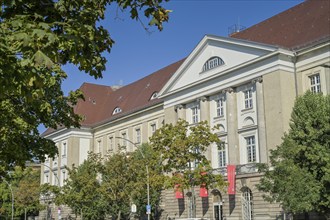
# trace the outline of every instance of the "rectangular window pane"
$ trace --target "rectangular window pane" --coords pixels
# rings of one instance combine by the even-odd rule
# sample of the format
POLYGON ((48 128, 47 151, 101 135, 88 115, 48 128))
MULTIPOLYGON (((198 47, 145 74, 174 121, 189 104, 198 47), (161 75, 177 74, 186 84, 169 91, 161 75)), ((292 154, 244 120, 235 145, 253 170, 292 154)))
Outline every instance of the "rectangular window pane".
POLYGON ((218 146, 219 152, 218 150, 219 160, 219 167, 225 167, 226 165, 226 152, 225 145, 226 144, 222 143, 218 146))
POLYGON ((224 103, 223 98, 221 98, 216 101, 216 106, 217 116, 219 117, 224 115, 224 103))
POLYGON ((252 108, 253 106, 252 93, 252 89, 251 89, 244 91, 244 103, 245 109, 252 108))
POLYGON ((113 137, 111 137, 113 136, 109 137, 108 150, 109 151, 113 151, 113 137))
POLYGON ((192 123, 195 124, 193 123, 198 123, 199 122, 198 111, 198 107, 193 107, 192 109, 191 107, 192 117, 192 123))
POLYGON ((122 146, 125 147, 126 147, 127 143, 127 139, 126 141, 127 137, 126 133, 122 133, 122 146))
POLYGON ((320 93, 321 91, 320 75, 318 74, 317 74, 310 76, 311 91, 314 93, 320 93))
POLYGON ((155 133, 157 128, 156 125, 157 124, 151 124, 151 133, 154 134, 155 133))
POLYGON ((136 143, 139 144, 141 143, 141 131, 138 127, 138 129, 136 129, 136 143))
POLYGON ((256 162, 256 151, 255 140, 255 136, 251 136, 246 138, 245 137, 246 141, 247 158, 247 162, 256 162))

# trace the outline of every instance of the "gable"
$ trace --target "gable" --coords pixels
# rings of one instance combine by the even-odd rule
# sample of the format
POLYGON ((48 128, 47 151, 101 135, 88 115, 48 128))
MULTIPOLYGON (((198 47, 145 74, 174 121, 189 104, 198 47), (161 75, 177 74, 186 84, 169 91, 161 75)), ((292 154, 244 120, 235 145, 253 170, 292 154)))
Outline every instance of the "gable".
POLYGON ((257 44, 245 41, 227 38, 211 36, 205 36, 169 81, 165 86, 161 92, 161 96, 174 92, 183 88, 186 88, 198 82, 223 74, 227 71, 240 65, 272 52, 278 48, 257 44), (205 68, 205 65, 208 65, 208 61, 212 61, 210 68, 205 68), (214 66, 212 59, 216 61, 214 66))

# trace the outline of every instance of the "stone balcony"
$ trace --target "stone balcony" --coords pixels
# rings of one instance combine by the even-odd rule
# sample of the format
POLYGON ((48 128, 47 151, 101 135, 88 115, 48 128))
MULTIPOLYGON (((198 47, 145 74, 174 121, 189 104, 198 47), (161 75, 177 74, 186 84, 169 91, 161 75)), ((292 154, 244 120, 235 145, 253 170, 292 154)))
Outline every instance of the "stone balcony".
MULTIPOLYGON (((248 164, 244 164, 236 165, 236 175, 242 175, 247 174, 258 173, 257 163, 250 163, 248 164)), ((221 167, 213 170, 213 173, 216 174, 220 174, 225 177, 227 176, 227 167, 221 167)))

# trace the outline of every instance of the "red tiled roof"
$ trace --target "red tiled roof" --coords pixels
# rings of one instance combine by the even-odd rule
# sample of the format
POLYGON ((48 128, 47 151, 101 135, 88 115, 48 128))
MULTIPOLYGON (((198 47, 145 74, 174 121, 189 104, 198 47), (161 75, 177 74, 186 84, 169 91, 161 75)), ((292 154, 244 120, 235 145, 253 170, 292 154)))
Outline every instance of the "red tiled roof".
POLYGON ((150 99, 153 93, 160 91, 165 84, 180 66, 184 60, 181 60, 157 71, 152 74, 145 77, 139 80, 121 88, 117 90, 111 94, 111 98, 106 100, 102 108, 99 108, 100 113, 100 117, 94 122, 96 123, 109 120, 120 117, 127 114, 157 103, 162 102, 157 98, 152 100, 150 99), (113 111, 117 107, 121 108, 122 112, 114 115, 112 115, 113 111))
POLYGON ((322 39, 329 38, 330 36, 330 0, 308 0, 304 2, 272 17, 249 28, 231 35, 231 37, 241 39, 262 43, 269 44, 292 49, 313 43, 322 39))
MULTIPOLYGON (((159 92, 166 83, 184 61, 183 59, 153 73, 135 82, 115 90, 110 86, 106 86, 88 83, 84 83, 80 88, 84 95, 86 101, 80 100, 74 108, 75 113, 82 115, 84 119, 81 123, 82 126, 88 127, 92 127, 102 122, 111 121, 112 119, 116 119, 128 114, 158 103, 163 101, 159 99, 150 99, 154 92, 159 92), (113 115, 113 110, 117 107, 121 108, 122 112, 117 114, 113 115)), ((55 131, 54 129, 48 129, 41 135, 45 136, 55 131)))

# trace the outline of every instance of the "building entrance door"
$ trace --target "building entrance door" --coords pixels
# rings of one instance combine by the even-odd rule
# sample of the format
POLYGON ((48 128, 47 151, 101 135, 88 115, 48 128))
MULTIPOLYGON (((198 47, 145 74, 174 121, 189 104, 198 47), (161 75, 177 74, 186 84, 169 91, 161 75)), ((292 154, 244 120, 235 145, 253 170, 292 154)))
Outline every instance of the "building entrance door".
POLYGON ((222 198, 220 192, 217 190, 216 190, 212 192, 213 196, 213 202, 214 218, 216 220, 224 220, 223 215, 224 217, 223 213, 222 198))
POLYGON ((223 220, 223 215, 222 204, 220 203, 218 204, 214 204, 214 219, 217 220, 223 220))

